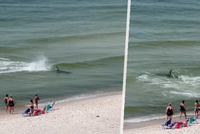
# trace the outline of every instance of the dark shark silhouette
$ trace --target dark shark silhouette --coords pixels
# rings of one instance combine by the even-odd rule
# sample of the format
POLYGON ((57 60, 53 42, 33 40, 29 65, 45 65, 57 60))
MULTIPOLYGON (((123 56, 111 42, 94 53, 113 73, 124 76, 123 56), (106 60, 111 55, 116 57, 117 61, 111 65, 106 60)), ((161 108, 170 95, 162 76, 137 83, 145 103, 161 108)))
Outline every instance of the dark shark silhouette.
POLYGON ((177 75, 173 74, 172 73, 172 68, 169 72, 169 74, 161 74, 159 73, 155 75, 157 75, 166 77, 171 78, 179 78, 177 75))
POLYGON ((172 74, 172 68, 169 73, 169 76, 167 77, 174 78, 180 78, 176 75, 172 74))
POLYGON ((61 70, 56 66, 55 69, 57 73, 61 73, 70 74, 72 72, 69 72, 61 70))

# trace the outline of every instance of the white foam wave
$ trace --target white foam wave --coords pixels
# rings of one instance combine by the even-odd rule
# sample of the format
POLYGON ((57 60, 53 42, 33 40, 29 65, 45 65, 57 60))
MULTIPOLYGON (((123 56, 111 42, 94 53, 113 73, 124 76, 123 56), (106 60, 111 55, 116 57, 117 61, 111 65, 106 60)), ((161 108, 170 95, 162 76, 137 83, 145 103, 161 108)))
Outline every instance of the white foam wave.
MULTIPOLYGON (((80 95, 78 96, 70 97, 66 99, 60 100, 56 100, 56 104, 61 103, 74 101, 79 100, 91 98, 96 97, 96 95, 80 95)), ((52 102, 54 101, 49 101, 39 104, 39 106, 44 106, 50 104, 54 103, 52 102)))
POLYGON ((178 89, 178 84, 176 83, 174 83, 167 79, 162 79, 149 76, 151 75, 144 74, 136 78, 140 81, 142 81, 149 84, 154 85, 158 85, 163 88, 174 88, 178 89))
POLYGON ((134 118, 124 120, 125 123, 134 123, 148 121, 159 119, 162 119, 166 117, 162 114, 163 115, 159 114, 156 114, 158 115, 152 114, 154 115, 145 116, 134 118))
POLYGON ((147 74, 144 74, 140 76, 136 78, 136 79, 140 81, 145 81, 143 82, 148 81, 149 81, 149 78, 147 74))
POLYGON ((200 77, 193 77, 185 76, 183 75, 178 78, 180 79, 164 78, 158 78, 154 76, 151 76, 147 74, 144 74, 142 75, 138 77, 137 76, 137 80, 150 84, 155 85, 159 85, 164 88, 174 88, 178 89, 180 85, 183 85, 188 87, 189 86, 194 86, 192 87, 199 86, 200 86, 200 77))
POLYGON ((4 58, 0 58, 0 60, 9 61, 9 59, 4 58))
POLYGON ((155 85, 157 87, 161 87, 155 90, 160 90, 165 97, 167 94, 171 94, 183 96, 188 97, 198 97, 200 94, 200 89, 199 91, 200 83, 200 77, 196 76, 195 77, 183 76, 185 75, 179 76, 179 79, 175 79, 164 77, 159 77, 154 75, 148 74, 144 74, 138 77, 137 78, 138 81, 143 82, 146 84, 151 85, 155 85), (165 92, 167 89, 167 93, 165 92), (163 90, 164 89, 166 90, 163 90))
POLYGON ((47 71, 51 68, 48 64, 48 59, 44 56, 39 56, 35 61, 28 63, 29 62, 17 61, 12 61, 9 59, 4 58, 0 58, 0 74, 7 73, 19 72, 24 71, 28 71, 32 72, 37 71, 47 71))
POLYGON ((187 92, 181 91, 183 92, 178 91, 180 92, 176 91, 170 91, 171 94, 174 94, 188 97, 198 97, 200 94, 193 92, 187 92))
MULTIPOLYGON (((56 104, 67 102, 75 101, 80 100, 92 98, 100 96, 105 96, 111 94, 121 94, 121 92, 110 93, 106 92, 100 92, 98 91, 93 94, 83 94, 75 96, 72 96, 68 98, 64 99, 56 100, 49 101, 42 103, 39 104, 39 106, 45 106, 49 104, 51 104, 55 101, 56 101, 56 104)), ((29 106, 27 105, 26 105, 27 107, 29 106)))
POLYGON ((183 83, 188 84, 193 86, 200 85, 200 77, 196 76, 197 77, 191 77, 182 75, 181 77, 180 75, 180 77, 183 82, 183 83))

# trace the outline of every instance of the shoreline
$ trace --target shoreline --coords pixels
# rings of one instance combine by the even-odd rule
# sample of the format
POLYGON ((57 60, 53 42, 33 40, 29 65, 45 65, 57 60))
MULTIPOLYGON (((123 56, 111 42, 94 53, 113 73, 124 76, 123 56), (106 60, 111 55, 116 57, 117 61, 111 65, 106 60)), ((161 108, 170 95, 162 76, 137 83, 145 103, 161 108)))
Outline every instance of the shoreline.
MULTIPOLYGON (((72 96, 74 97, 69 97, 69 100, 65 99, 67 98, 63 99, 63 98, 60 100, 54 100, 56 103, 56 105, 61 105, 65 103, 71 103, 79 101, 88 100, 96 98, 99 98, 107 96, 118 95, 123 93, 119 91, 114 91, 116 92, 112 91, 114 92, 105 92, 98 94, 97 93, 85 95, 85 97, 81 98, 73 99, 77 97, 77 96, 81 96, 82 95, 72 96)), ((14 109, 13 115, 17 114, 21 114, 23 112, 28 108, 30 107, 27 105, 26 105, 21 106, 23 105, 16 107, 14 109)), ((53 101, 47 101, 45 102, 40 103, 40 101, 38 107, 40 109, 43 109, 45 105, 52 104, 53 101)), ((2 111, 1 109, 0 112, 0 118, 7 116, 11 115, 9 113, 5 113, 5 106, 2 111)), ((26 103, 28 104, 30 102, 26 103)))
POLYGON ((115 134, 120 132, 121 114, 122 94, 117 93, 119 94, 115 94, 102 96, 69 102, 62 103, 58 104, 55 103, 54 108, 55 110, 51 111, 48 113, 40 116, 28 117, 22 117, 21 113, 17 113, 13 115, 5 115, 4 118, 0 118, 0 123, 1 127, 0 132, 1 134, 12 133, 17 132, 22 134, 31 133, 29 134, 41 133, 45 134, 64 133, 72 134, 77 133, 84 133, 91 134, 95 133, 104 134, 110 133, 111 134, 115 134))
MULTIPOLYGON (((192 124, 191 126, 185 127, 178 129, 162 129, 161 125, 152 125, 140 128, 132 129, 123 130, 123 134, 195 134, 199 133, 200 124, 192 124)), ((200 120, 198 119, 197 121, 199 122, 200 120)))
MULTIPOLYGON (((164 124, 166 122, 165 119, 166 116, 163 116, 163 118, 149 120, 145 121, 133 122, 126 122, 124 119, 124 125, 123 129, 125 130, 130 129, 135 129, 145 127, 152 125, 164 124)), ((176 114, 176 115, 172 117, 172 121, 184 121, 186 120, 184 116, 183 114, 180 120, 179 117, 181 115, 177 114, 179 115, 176 114)), ((188 112, 187 117, 188 118, 192 117, 195 115, 191 112, 188 112)))
MULTIPOLYGON (((124 126, 123 128, 124 130, 135 129, 146 127, 153 125, 160 125, 165 123, 165 121, 166 123, 165 118, 161 118, 163 119, 156 119, 148 121, 136 122, 131 123, 127 122, 124 122, 124 126)), ((175 121, 182 121, 182 122, 186 120, 184 116, 182 116, 180 120, 179 117, 172 117, 172 122, 175 121)), ((188 117, 192 117, 192 115, 188 115, 188 117)))
MULTIPOLYGON (((164 117, 163 119, 157 119, 148 121, 138 122, 130 123, 124 122, 123 133, 124 134, 136 134, 134 133, 141 134, 147 133, 150 134, 173 134, 182 134, 197 133, 200 127, 200 119, 197 119, 198 123, 199 121, 199 124, 194 124, 188 127, 186 127, 178 129, 162 129, 161 123, 162 124, 163 124, 166 122, 164 117)), ((180 121, 184 122, 187 120, 182 116, 181 120, 180 118, 179 120, 179 115, 178 117, 174 117, 172 118, 172 122, 176 121, 180 121)), ((195 116, 192 114, 190 114, 186 117, 189 118, 195 116)))

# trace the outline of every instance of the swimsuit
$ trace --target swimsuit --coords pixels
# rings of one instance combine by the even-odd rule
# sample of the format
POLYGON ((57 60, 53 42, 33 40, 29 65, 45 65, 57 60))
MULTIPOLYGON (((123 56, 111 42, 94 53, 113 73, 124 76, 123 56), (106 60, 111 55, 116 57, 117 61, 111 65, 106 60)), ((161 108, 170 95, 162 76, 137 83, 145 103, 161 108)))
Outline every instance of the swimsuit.
POLYGON ((7 104, 8 98, 6 98, 4 102, 7 107, 7 104))
POLYGON ((14 107, 14 103, 12 99, 12 102, 10 99, 9 101, 9 105, 10 107, 14 107))
POLYGON ((34 102, 30 102, 30 108, 33 109, 34 108, 33 103, 34 102))
POLYGON ((34 99, 37 106, 39 98, 37 95, 34 99))
POLYGON ((180 105, 180 111, 183 112, 185 111, 184 107, 180 105))
POLYGON ((5 105, 7 105, 7 99, 4 101, 5 105))
POLYGON ((194 108, 195 111, 198 111, 200 109, 198 108, 194 108))
POLYGON ((172 109, 168 109, 167 112, 168 117, 169 116, 173 115, 173 113, 172 109))

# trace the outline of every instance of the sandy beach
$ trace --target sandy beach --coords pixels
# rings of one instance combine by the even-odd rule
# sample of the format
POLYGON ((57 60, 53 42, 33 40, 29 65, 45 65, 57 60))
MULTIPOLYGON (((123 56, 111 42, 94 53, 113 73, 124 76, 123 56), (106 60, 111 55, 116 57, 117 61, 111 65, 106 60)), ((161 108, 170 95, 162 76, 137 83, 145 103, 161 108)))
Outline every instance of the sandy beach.
MULTIPOLYGON (((151 125, 148 126, 135 128, 136 129, 125 129, 123 132, 123 134, 194 134, 199 133, 200 125, 198 122, 198 124, 196 123, 188 127, 186 127, 179 129, 162 129, 160 121, 160 119, 157 123, 157 125, 155 125, 155 122, 151 125)), ((200 119, 197 119, 197 121, 200 122, 200 119)), ((143 124, 141 123, 140 123, 140 126, 143 124)))
POLYGON ((55 104, 54 109, 56 109, 48 113, 40 116, 28 117, 24 117, 20 114, 9 115, 9 114, 1 116, 0 123, 1 128, 0 129, 0 134, 8 134, 6 133, 15 134, 54 134, 116 134, 120 133, 120 127, 122 95, 117 93, 116 95, 112 95, 88 99, 76 101, 63 103, 59 104, 55 104))

